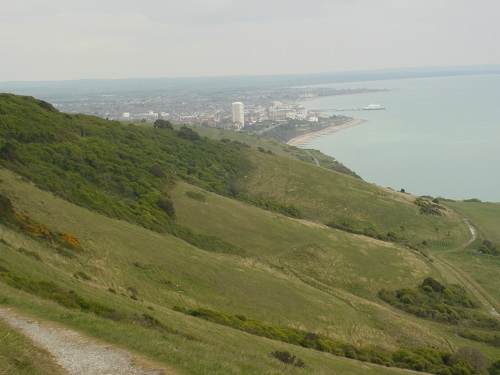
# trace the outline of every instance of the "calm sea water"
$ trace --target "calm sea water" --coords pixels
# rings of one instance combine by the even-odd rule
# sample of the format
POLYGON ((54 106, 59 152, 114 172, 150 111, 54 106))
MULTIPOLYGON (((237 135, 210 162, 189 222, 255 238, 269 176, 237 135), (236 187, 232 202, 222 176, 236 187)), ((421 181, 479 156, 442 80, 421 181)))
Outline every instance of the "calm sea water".
POLYGON ((387 109, 379 111, 331 112, 368 120, 364 124, 313 140, 306 147, 316 149, 336 158, 361 176, 364 180, 399 190, 403 188, 412 194, 438 196, 454 199, 478 198, 483 201, 500 202, 500 75, 486 75, 361 82, 325 85, 331 87, 359 87, 392 89, 384 92, 328 97, 301 103, 308 109, 343 108, 363 107, 369 104, 379 104, 387 109))

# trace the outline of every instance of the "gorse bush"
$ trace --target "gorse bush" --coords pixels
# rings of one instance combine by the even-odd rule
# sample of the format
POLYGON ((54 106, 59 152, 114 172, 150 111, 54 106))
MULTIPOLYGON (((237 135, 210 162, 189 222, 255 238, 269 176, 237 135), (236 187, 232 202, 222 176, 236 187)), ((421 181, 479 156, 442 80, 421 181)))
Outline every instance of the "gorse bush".
POLYGON ((48 241, 58 243, 70 249, 83 250, 82 246, 78 237, 72 234, 65 232, 57 232, 49 228, 42 224, 36 222, 27 215, 17 215, 17 220, 16 227, 20 229, 23 232, 35 238, 48 241))

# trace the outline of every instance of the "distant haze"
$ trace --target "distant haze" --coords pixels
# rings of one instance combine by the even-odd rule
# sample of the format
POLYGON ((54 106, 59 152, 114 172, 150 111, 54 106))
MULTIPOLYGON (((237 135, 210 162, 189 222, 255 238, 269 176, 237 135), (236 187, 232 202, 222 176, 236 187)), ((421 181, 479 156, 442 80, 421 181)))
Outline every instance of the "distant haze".
POLYGON ((287 74, 382 69, 397 67, 482 65, 500 63, 500 49, 496 48, 500 31, 500 0, 308 0, 256 0, 252 1, 224 0, 84 0, 0 0, 0 44, 3 48, 0 63, 0 81, 66 80, 98 78, 169 77, 287 74))

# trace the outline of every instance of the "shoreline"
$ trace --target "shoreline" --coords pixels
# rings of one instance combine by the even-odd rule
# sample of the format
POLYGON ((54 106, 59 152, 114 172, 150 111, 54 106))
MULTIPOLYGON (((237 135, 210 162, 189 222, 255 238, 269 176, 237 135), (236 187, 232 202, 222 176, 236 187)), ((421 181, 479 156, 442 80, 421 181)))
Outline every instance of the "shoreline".
POLYGON ((326 135, 332 134, 342 130, 362 124, 366 122, 366 120, 358 119, 354 119, 348 121, 345 123, 317 131, 309 133, 304 134, 293 138, 286 142, 287 145, 298 147, 300 148, 316 138, 326 135))

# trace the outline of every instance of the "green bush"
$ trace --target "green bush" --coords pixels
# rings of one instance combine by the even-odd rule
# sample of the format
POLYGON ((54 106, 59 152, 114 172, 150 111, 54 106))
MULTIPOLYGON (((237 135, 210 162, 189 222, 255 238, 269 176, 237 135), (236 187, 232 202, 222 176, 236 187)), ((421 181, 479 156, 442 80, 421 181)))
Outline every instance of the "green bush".
POLYGON ((420 207, 420 213, 425 215, 429 215, 442 216, 443 214, 441 211, 446 209, 444 207, 434 203, 430 202, 429 201, 422 198, 417 198, 414 202, 414 204, 420 207))
POLYGON ((391 291, 383 289, 379 291, 378 296, 386 302, 397 308, 422 318, 448 324, 470 327, 494 329, 500 329, 500 323, 494 318, 477 311, 479 304, 476 300, 469 296, 464 288, 458 285, 452 285, 446 286, 431 278, 427 278, 416 288, 403 288, 395 291, 391 291))
POLYGON ((301 359, 296 357, 296 356, 291 354, 287 351, 275 351, 271 353, 271 356, 279 360, 284 363, 292 365, 295 367, 304 368, 305 364, 301 359))
POLYGON ((12 203, 8 197, 0 193, 0 224, 11 224, 16 222, 16 217, 14 208, 12 204, 12 203))

